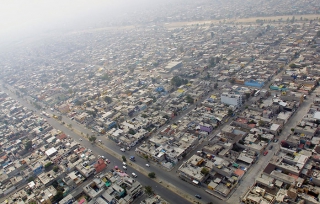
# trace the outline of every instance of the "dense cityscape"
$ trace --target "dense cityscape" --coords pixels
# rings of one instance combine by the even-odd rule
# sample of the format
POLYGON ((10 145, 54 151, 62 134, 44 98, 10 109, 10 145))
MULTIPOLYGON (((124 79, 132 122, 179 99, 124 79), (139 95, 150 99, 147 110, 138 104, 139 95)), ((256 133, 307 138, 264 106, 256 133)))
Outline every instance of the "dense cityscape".
POLYGON ((7 204, 49 204, 54 203, 105 204, 128 203, 143 204, 188 203, 313 204, 320 203, 320 45, 320 2, 316 0, 301 1, 295 0, 220 1, 216 0, 184 1, 176 0, 171 2, 164 1, 143 7, 137 12, 120 13, 111 21, 102 20, 89 28, 42 35, 8 43, 0 52, 0 202, 7 204))

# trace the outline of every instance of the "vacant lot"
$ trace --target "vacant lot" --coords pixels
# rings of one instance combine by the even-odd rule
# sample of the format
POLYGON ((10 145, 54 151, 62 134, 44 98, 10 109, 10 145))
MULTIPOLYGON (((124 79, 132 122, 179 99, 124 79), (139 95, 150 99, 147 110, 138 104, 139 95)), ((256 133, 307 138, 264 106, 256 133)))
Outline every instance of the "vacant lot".
POLYGON ((210 23, 216 24, 220 22, 223 23, 255 23, 257 19, 262 20, 270 21, 268 20, 275 21, 273 20, 277 21, 280 19, 285 22, 289 17, 290 20, 294 16, 296 20, 300 20, 302 16, 303 21, 304 20, 306 19, 311 20, 319 19, 320 17, 320 15, 318 14, 312 14, 308 15, 295 15, 281 16, 261 17, 244 18, 240 19, 226 19, 218 20, 200 21, 180 22, 165 23, 165 27, 169 28, 173 28, 187 26, 199 24, 199 25, 208 24, 212 24, 210 23))

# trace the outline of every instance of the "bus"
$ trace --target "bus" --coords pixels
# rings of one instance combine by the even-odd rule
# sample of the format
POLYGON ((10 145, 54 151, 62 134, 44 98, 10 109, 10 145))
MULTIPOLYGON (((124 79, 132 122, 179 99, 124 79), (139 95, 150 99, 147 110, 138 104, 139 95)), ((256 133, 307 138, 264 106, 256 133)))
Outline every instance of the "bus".
POLYGON ((254 95, 255 97, 259 95, 260 94, 260 90, 257 90, 254 95))

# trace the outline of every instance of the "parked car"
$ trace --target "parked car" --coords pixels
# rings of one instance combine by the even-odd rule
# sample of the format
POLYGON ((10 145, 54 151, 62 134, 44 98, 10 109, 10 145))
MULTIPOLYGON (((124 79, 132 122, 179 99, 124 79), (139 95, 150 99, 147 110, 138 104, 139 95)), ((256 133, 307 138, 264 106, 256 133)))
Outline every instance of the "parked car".
POLYGON ((278 142, 278 139, 274 139, 274 143, 278 142))
POLYGON ((134 173, 132 173, 132 176, 135 178, 138 176, 134 173))
POLYGON ((110 160, 106 159, 105 161, 109 164, 110 162, 111 164, 110 160))
POLYGON ((272 144, 269 148, 269 150, 272 150, 273 149, 273 145, 272 144))
POLYGON ((80 138, 79 141, 82 141, 82 138, 80 138))
POLYGON ((127 166, 126 162, 123 162, 123 166, 127 166))
POLYGON ((123 152, 125 152, 125 149, 123 148, 119 149, 123 152))
POLYGON ((148 164, 145 165, 148 167, 150 167, 150 165, 148 164))
POLYGON ((265 151, 263 154, 265 157, 268 153, 268 151, 265 151))
POLYGON ((125 166, 122 167, 124 168, 122 169, 127 170, 127 167, 125 166))

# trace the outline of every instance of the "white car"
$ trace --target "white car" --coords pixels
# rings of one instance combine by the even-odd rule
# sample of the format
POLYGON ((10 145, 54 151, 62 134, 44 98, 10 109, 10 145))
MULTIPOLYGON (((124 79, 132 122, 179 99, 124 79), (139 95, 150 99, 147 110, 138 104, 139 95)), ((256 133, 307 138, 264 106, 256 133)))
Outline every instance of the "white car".
POLYGON ((82 138, 80 138, 79 141, 82 141, 82 138))
POLYGON ((134 173, 132 173, 132 177, 136 178, 138 176, 134 173))
POLYGON ((123 148, 119 149, 123 152, 125 152, 125 149, 123 148))
POLYGON ((98 142, 102 143, 101 139, 100 141, 99 139, 98 142))
POLYGON ((148 164, 145 165, 148 167, 150 167, 150 165, 148 164))
POLYGON ((123 162, 123 166, 127 166, 126 162, 123 162))
POLYGON ((125 166, 122 167, 124 168, 122 169, 127 170, 127 167, 125 166))

